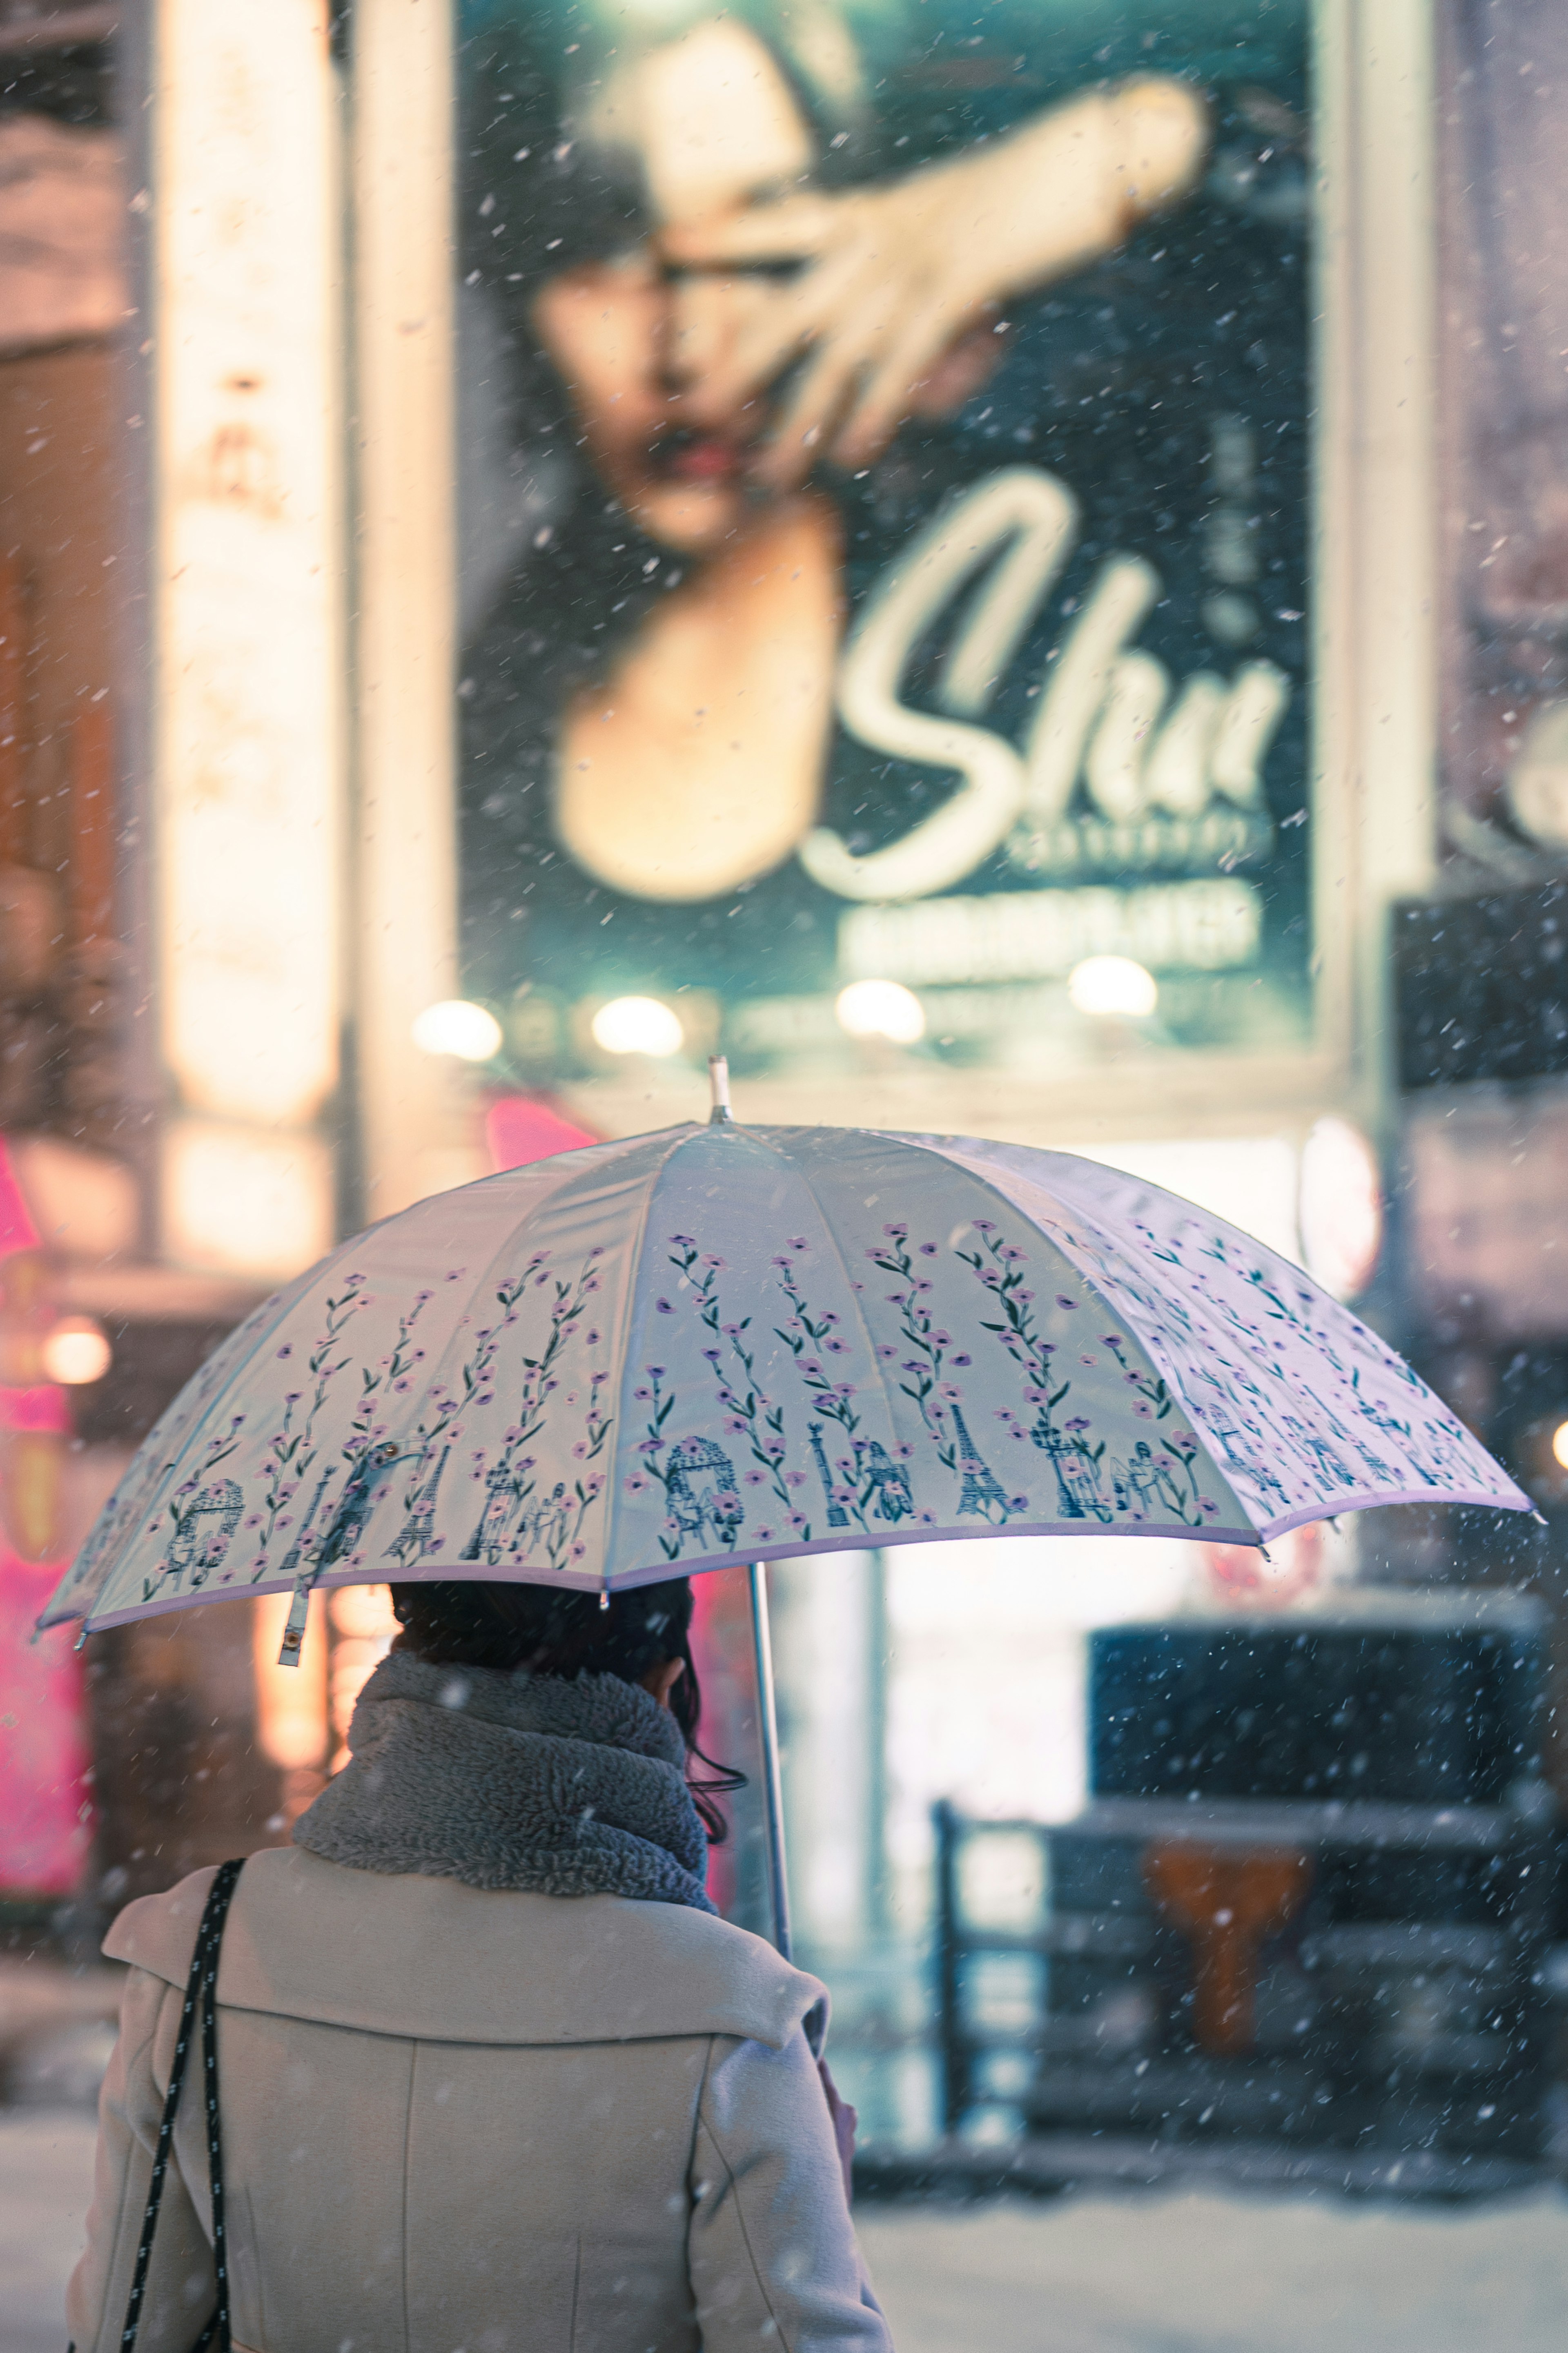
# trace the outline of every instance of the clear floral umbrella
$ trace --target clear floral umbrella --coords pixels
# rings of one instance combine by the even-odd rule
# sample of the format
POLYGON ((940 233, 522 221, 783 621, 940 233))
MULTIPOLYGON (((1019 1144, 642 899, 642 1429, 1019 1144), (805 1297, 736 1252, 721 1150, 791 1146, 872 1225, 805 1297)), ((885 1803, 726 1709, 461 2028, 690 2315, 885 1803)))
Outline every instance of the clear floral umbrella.
POLYGON ((293 1592, 283 1656, 297 1659, 312 1587, 415 1578, 509 1577, 610 1591, 676 1574, 752 1564, 764 1700, 769 1699, 763 1562, 773 1557, 990 1534, 1195 1536, 1251 1546, 1303 1522, 1380 1504, 1437 1500, 1529 1511, 1528 1499, 1395 1353, 1285 1260, 1178 1197, 1079 1157, 963 1138, 739 1125, 721 1108, 711 1122, 572 1152, 433 1198, 347 1242, 257 1310, 201 1369, 142 1447, 44 1615, 94 1629, 243 1593, 293 1592))

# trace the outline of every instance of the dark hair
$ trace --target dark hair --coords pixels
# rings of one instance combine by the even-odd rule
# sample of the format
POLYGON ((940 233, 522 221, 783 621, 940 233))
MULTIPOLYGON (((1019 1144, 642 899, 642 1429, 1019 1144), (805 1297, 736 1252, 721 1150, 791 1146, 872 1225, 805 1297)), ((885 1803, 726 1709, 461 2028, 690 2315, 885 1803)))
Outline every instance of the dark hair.
POLYGON ((680 1577, 611 1595, 606 1607, 596 1593, 502 1580, 392 1583, 393 1609, 402 1629, 393 1646, 433 1663, 571 1679, 606 1672, 636 1685, 653 1669, 678 1659, 683 1669, 671 1692, 669 1706, 687 1747, 687 1782, 711 1843, 722 1843, 729 1832, 716 1798, 745 1786, 746 1775, 709 1757, 698 1744, 702 1696, 690 1647, 693 1599, 689 1578, 680 1577), (692 1773, 692 1760, 709 1769, 703 1778, 692 1773))

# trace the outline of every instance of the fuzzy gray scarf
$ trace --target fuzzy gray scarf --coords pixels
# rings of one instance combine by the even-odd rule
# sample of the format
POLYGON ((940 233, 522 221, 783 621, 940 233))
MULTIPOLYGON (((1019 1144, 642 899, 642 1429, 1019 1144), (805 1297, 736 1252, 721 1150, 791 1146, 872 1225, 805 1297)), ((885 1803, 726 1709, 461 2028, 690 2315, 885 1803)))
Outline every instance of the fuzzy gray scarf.
POLYGON ((684 1778, 685 1744, 672 1715, 642 1689, 609 1673, 563 1680, 432 1664, 395 1651, 377 1667, 361 1694, 349 1731, 352 1759, 294 1826, 294 1841, 329 1861, 362 1870, 450 1877, 475 1887, 536 1891, 563 1897, 605 1893, 715 1910, 704 1889, 707 1840, 684 1778))

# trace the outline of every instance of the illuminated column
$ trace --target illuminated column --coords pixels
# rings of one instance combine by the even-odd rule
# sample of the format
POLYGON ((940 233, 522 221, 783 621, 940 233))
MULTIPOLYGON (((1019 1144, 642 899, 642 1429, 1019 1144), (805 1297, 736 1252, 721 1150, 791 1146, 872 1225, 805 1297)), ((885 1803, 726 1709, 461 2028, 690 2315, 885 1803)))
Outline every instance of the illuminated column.
POLYGON ((158 540, 155 784, 159 999, 163 1056, 176 1095, 164 1132, 162 1215, 164 1254, 182 1264, 266 1279, 304 1266, 333 1239, 332 1149, 320 1124, 337 1084, 342 990, 345 778, 340 131, 323 0, 156 0, 154 209, 158 540))
POLYGON ((450 1060, 420 1052, 411 1039, 414 1021, 430 1005, 457 997, 458 889, 455 702, 456 531, 454 379, 452 0, 357 0, 353 15, 353 179, 357 589, 356 668, 359 898, 356 1022, 366 1208, 379 1217, 488 1169, 467 1130, 459 1082, 450 1060))

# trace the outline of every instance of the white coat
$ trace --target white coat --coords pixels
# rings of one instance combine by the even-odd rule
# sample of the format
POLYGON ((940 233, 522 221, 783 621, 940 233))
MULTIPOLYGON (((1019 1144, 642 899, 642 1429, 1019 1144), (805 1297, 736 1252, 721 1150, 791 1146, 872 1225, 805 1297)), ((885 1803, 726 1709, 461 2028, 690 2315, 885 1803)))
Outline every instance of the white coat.
MULTIPOLYGON (((451 1878, 354 1871, 297 1848, 264 1852, 246 1863, 227 1922, 218 1980, 218 2049, 236 2353, 890 2353, 889 2338, 858 2260, 825 2096, 802 2026, 823 1989, 752 1936, 687 1906, 600 1894, 574 1898, 471 1887, 451 1878)), ((77 2353, 110 2353, 119 2343, 185 1980, 211 1870, 122 1913, 103 1949, 130 1965, 119 2043, 105 2084, 89 2246, 70 2283, 67 2312, 77 2353)), ((187 2353, 215 2302, 198 2049, 187 2074, 137 2353, 187 2353)))

